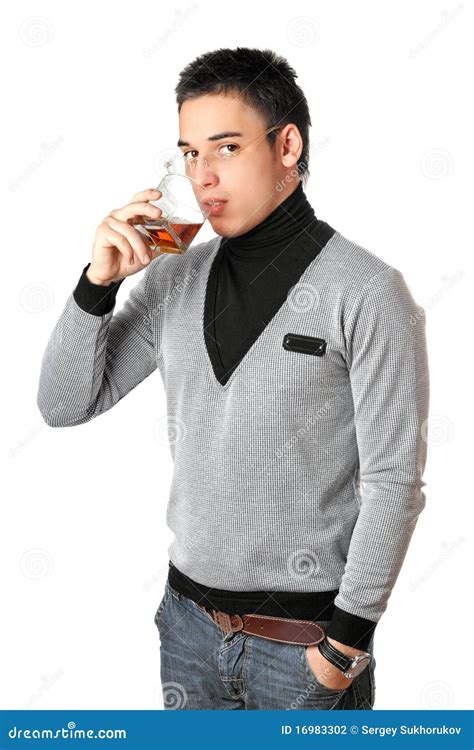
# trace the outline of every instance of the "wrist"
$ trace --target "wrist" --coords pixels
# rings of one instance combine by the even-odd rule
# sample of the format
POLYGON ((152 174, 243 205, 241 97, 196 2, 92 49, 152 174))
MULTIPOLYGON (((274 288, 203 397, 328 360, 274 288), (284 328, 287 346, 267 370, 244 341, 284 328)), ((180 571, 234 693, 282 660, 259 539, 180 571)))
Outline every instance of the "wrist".
POLYGON ((93 272, 90 268, 84 273, 90 282, 96 285, 103 286, 108 286, 112 283, 117 280, 112 279, 106 280, 101 279, 95 276, 93 272))
POLYGON ((338 641, 331 637, 326 636, 328 642, 338 650, 348 656, 356 656, 360 654, 365 653, 363 649, 359 649, 349 646, 338 641))
POLYGON ((318 643, 318 648, 322 656, 343 673, 344 677, 349 678, 355 677, 365 669, 370 662, 372 655, 368 652, 363 652, 356 655, 348 655, 338 648, 326 637, 318 643))

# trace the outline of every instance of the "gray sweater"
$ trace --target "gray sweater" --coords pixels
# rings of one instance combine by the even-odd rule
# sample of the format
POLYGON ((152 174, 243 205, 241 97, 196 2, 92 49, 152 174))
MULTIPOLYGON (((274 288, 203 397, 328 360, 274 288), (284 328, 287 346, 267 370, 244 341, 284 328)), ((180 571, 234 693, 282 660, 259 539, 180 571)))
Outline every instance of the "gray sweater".
POLYGON ((419 516, 425 505, 423 473, 426 461, 429 383, 424 310, 416 304, 400 271, 335 231, 224 385, 216 379, 204 344, 203 315, 207 278, 221 237, 194 246, 182 256, 161 254, 146 268, 121 310, 97 316, 84 311, 70 294, 43 355, 37 402, 46 423, 57 428, 82 424, 108 410, 157 368, 166 391, 171 453, 175 464, 165 520, 176 537, 168 549, 169 557, 182 572, 206 586, 228 590, 339 591, 334 604, 348 613, 377 622, 385 610, 419 516))

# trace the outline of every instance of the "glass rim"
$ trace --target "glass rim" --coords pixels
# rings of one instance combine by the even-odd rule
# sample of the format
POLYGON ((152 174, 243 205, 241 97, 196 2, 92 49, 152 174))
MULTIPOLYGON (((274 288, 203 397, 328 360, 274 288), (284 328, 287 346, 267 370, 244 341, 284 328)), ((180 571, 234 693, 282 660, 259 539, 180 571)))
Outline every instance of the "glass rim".
MULTIPOLYGON (((164 196, 163 191, 159 189, 161 185, 170 178, 174 180, 177 178, 182 178, 198 186, 201 191, 209 198, 209 202, 212 203, 212 197, 208 190, 197 180, 187 175, 177 173, 167 172, 161 179, 159 183, 156 187, 162 194, 154 203, 158 203, 164 196)), ((205 222, 208 218, 210 213, 210 205, 206 208, 206 203, 198 199, 193 190, 193 193, 196 204, 195 206, 189 205, 186 206, 188 209, 197 213, 201 213, 205 222)), ((179 202, 183 202, 182 199, 178 198, 170 191, 171 197, 176 199, 179 202)))

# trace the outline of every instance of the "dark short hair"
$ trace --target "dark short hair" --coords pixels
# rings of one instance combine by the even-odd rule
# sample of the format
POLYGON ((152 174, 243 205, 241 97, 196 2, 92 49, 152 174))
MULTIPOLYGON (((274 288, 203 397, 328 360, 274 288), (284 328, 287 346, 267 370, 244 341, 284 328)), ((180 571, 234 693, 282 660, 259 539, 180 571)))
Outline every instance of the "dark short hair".
MULTIPOLYGON (((305 182, 309 176, 309 129, 311 122, 308 103, 302 90, 296 83, 297 74, 285 58, 268 49, 261 50, 253 48, 239 47, 234 49, 222 48, 207 52, 197 57, 182 70, 175 90, 179 113, 183 103, 187 100, 208 94, 222 94, 235 93, 240 96, 263 116, 267 127, 278 124, 283 126, 293 122, 299 129, 303 143, 303 149, 297 164, 299 178, 305 182)), ((266 136, 272 146, 276 141, 277 133, 273 132, 266 136)))

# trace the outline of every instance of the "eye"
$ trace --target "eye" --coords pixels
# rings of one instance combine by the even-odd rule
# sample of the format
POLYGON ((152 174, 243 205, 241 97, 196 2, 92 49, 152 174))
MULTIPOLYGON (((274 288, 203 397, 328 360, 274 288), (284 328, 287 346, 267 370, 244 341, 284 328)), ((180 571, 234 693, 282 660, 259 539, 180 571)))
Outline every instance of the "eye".
POLYGON ((190 160, 196 157, 191 155, 191 154, 195 154, 195 150, 190 150, 182 153, 185 160, 190 160))
POLYGON ((223 144, 219 147, 219 151, 220 155, 225 156, 231 156, 238 152, 239 146, 236 144, 223 144), (235 151, 225 151, 220 149, 235 149, 235 151))

